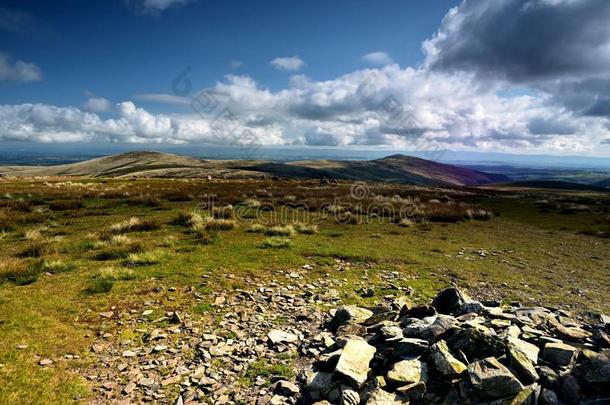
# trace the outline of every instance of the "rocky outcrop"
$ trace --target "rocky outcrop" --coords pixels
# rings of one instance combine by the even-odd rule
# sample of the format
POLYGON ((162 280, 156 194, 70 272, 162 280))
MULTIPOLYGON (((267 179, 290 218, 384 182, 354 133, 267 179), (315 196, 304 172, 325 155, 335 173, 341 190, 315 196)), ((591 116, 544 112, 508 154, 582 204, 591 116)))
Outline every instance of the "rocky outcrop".
POLYGON ((450 288, 439 293, 430 306, 411 307, 403 300, 389 300, 373 308, 343 307, 333 312, 334 316, 327 326, 335 334, 327 339, 335 342, 325 347, 314 341, 303 341, 301 349, 308 362, 301 374, 302 388, 300 401, 304 403, 334 404, 529 404, 610 403, 610 346, 605 339, 610 325, 603 323, 583 324, 568 313, 540 307, 502 306, 497 302, 477 302, 458 289, 450 288))

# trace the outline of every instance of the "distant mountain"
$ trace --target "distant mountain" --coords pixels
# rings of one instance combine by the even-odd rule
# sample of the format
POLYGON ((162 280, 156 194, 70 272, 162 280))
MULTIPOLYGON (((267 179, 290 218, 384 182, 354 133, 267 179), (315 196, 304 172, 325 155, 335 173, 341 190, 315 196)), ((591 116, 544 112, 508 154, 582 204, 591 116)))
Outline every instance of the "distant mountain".
POLYGON ((509 178, 500 174, 493 174, 404 155, 394 155, 379 159, 364 161, 330 160, 319 160, 279 163, 267 161, 227 160, 202 160, 190 157, 158 152, 138 151, 108 156, 74 163, 51 166, 10 166, 0 167, 0 174, 15 176, 67 176, 112 177, 137 176, 146 177, 225 177, 238 178, 259 177, 263 174, 282 177, 303 178, 320 178, 390 182, 428 186, 450 186, 473 185, 507 182, 509 178))
POLYGON ((610 190, 610 178, 603 180, 595 183, 594 185, 598 187, 607 188, 609 188, 610 190))

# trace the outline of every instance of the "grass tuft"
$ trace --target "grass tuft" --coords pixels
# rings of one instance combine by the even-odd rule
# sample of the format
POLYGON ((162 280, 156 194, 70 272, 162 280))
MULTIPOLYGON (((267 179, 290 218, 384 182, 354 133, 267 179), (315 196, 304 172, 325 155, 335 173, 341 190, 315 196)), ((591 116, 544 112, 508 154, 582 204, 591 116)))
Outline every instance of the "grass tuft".
POLYGON ((314 224, 298 223, 296 224, 295 224, 294 228, 298 233, 303 234, 314 234, 318 233, 318 226, 314 224))
POLYGON ((291 236, 295 234, 295 230, 293 226, 291 225, 279 225, 275 226, 269 227, 265 230, 265 234, 269 236, 291 236))
POLYGON ((111 291, 114 285, 114 281, 110 279, 102 278, 96 278, 91 281, 89 285, 85 291, 86 293, 91 295, 96 294, 107 293, 111 291))
POLYGON ((268 238, 263 241, 261 247, 264 248, 286 248, 291 246, 292 244, 292 240, 288 238, 278 236, 274 236, 269 238, 268 238))
POLYGON ((138 253, 132 253, 127 256, 126 260, 126 264, 134 266, 142 266, 158 264, 164 257, 164 253, 160 250, 152 250, 138 253))

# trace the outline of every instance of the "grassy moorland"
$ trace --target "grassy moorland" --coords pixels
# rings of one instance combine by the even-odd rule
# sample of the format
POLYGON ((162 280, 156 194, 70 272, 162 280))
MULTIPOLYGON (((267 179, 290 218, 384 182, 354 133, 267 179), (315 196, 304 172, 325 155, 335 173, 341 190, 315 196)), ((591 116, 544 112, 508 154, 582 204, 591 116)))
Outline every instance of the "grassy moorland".
POLYGON ((581 192, 562 193, 544 190, 438 189, 389 185, 342 184, 320 187, 318 182, 253 180, 241 181, 56 179, 0 179, 0 403, 64 403, 91 397, 88 369, 96 359, 89 350, 99 330, 99 313, 114 308, 129 308, 153 299, 165 299, 165 306, 214 322, 212 308, 218 292, 228 293, 248 287, 246 279, 276 280, 278 272, 310 266, 303 283, 330 276, 343 281, 337 293, 344 302, 373 302, 376 297, 363 297, 358 290, 373 285, 377 297, 398 292, 396 288, 414 288, 414 300, 429 300, 439 288, 454 283, 478 296, 557 306, 577 312, 610 311, 607 291, 610 286, 610 195, 581 192), (181 292, 195 289, 203 299, 195 302, 181 292), (399 275, 391 286, 383 276, 391 271, 399 275), (53 367, 40 367, 40 359, 54 359, 53 367), (176 290, 170 300, 159 291, 176 290))

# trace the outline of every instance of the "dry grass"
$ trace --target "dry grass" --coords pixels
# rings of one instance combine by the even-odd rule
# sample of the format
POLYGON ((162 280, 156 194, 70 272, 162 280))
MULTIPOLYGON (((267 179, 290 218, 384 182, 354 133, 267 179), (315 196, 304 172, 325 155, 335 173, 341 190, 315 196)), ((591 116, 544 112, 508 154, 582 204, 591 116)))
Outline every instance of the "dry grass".
POLYGON ((294 228, 298 233, 303 234, 314 234, 318 233, 319 230, 317 225, 313 224, 298 223, 294 225, 294 228))
POLYGON ((109 231, 114 234, 118 234, 130 232, 147 231, 151 231, 159 229, 160 225, 159 221, 153 218, 145 219, 143 220, 136 217, 133 217, 129 219, 115 224, 110 226, 109 231))
POLYGON ((163 259, 165 255, 163 251, 159 250, 153 250, 137 253, 132 253, 127 255, 125 263, 129 265, 137 266, 141 266, 158 264, 163 259))
POLYGON ((5 258, 0 260, 0 284, 3 282, 9 282, 18 285, 25 285, 30 284, 38 280, 40 272, 37 268, 30 266, 25 262, 21 260, 10 258, 5 258))
POLYGON ((227 219, 223 219, 209 218, 209 217, 204 219, 204 226, 206 230, 213 231, 227 231, 235 228, 237 224, 235 220, 227 219))
POLYGON ((98 278, 116 281, 122 280, 124 281, 128 280, 132 280, 136 278, 136 274, 133 269, 121 267, 122 268, 110 267, 104 267, 98 270, 98 278))
POLYGON ((269 236, 291 236, 295 234, 295 230, 293 226, 291 225, 278 225, 269 227, 265 230, 265 234, 269 236))
POLYGON ((253 223, 248 230, 248 232, 253 233, 263 233, 267 230, 267 226, 264 225, 259 223, 253 223))
POLYGON ((79 267, 75 263, 71 262, 67 262, 60 260, 48 260, 44 259, 37 264, 38 268, 39 268, 40 272, 47 272, 52 274, 56 274, 70 272, 75 270, 79 267))

